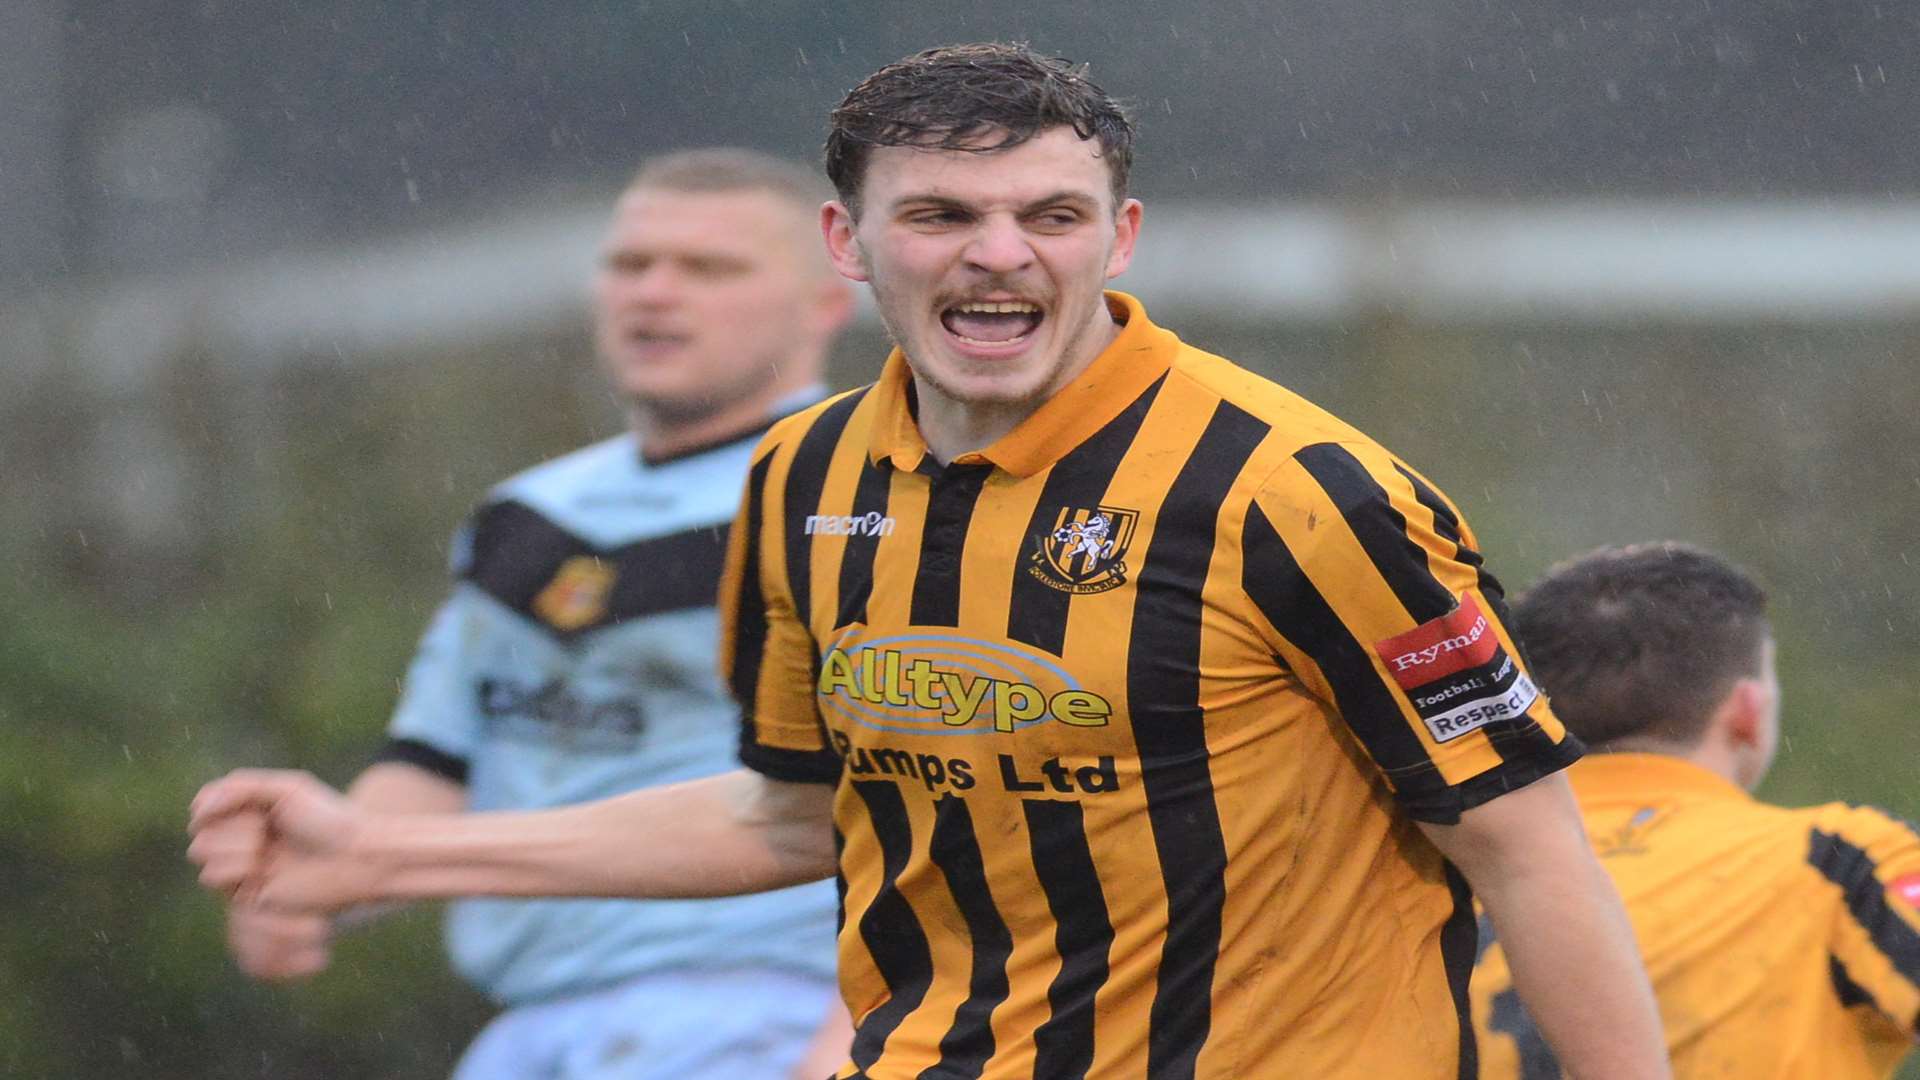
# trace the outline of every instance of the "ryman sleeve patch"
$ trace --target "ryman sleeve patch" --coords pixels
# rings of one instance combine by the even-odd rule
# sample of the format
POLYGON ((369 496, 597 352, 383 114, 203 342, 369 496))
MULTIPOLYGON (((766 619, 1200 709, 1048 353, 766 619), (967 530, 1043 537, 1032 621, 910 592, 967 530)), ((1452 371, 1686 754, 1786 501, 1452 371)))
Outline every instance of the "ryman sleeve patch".
POLYGON ((1436 742, 1445 743, 1492 722, 1518 720, 1540 695, 1536 686, 1505 651, 1489 620, 1472 596, 1465 596, 1452 612, 1377 643, 1374 648, 1399 686, 1403 689, 1436 742))

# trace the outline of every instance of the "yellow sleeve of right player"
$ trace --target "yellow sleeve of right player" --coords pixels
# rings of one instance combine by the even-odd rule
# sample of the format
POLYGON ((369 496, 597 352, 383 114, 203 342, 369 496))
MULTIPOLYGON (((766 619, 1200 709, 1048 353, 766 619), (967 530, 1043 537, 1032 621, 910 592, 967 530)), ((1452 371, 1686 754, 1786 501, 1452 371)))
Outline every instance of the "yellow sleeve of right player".
POLYGON ((1920 1033, 1920 834, 1913 826, 1876 809, 1835 804, 1819 814, 1810 833, 1807 862, 1835 889, 1838 900, 1830 940, 1836 987, 1843 997, 1871 1003, 1908 1031, 1920 1033))

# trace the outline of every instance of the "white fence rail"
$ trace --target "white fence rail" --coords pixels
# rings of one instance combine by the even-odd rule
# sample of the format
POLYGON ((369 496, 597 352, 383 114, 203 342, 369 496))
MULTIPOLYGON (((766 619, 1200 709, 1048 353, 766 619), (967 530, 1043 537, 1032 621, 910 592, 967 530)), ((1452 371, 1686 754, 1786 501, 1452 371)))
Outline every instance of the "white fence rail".
MULTIPOLYGON (((1378 206, 1182 204, 1150 208, 1138 259, 1120 286, 1139 292, 1165 317, 1326 320, 1383 310, 1426 321, 1823 321, 1920 318, 1920 202, 1619 202, 1378 206)), ((81 360, 104 381, 121 387, 187 340, 235 362, 252 364, 315 351, 368 358, 477 343, 544 328, 578 325, 605 207, 592 204, 413 236, 356 249, 284 253, 218 272, 127 281, 51 300, 65 324, 81 326, 81 360)), ((0 312, 0 345, 20 357, 21 326, 48 317, 44 301, 0 312)))

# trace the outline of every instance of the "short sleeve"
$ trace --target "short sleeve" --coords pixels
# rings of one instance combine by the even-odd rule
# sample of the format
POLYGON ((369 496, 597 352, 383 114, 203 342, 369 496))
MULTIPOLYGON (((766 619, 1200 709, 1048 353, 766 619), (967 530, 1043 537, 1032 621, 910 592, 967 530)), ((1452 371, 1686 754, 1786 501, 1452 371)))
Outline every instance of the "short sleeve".
POLYGON ((813 687, 818 653, 812 634, 798 614, 785 575, 784 548, 778 511, 768 502, 776 454, 763 445, 750 472, 735 527, 731 532, 719 599, 722 628, 720 667, 741 711, 740 757, 744 765, 772 778, 792 782, 838 783, 841 758, 827 743, 813 687))
POLYGON ((473 559, 473 529, 464 525, 456 534, 451 546, 451 569, 456 579, 449 597, 435 613, 416 648, 405 677, 400 697, 388 727, 388 741, 375 760, 406 762, 464 784, 468 762, 477 744, 482 718, 478 715, 471 661, 486 621, 479 607, 484 601, 464 579, 473 559))
POLYGON ((1580 745, 1563 729, 1527 672, 1503 623, 1504 602, 1497 580, 1487 573, 1458 512, 1424 481, 1374 444, 1319 443, 1299 450, 1256 493, 1242 540, 1247 593, 1267 623, 1270 645, 1309 690, 1327 702, 1369 753, 1406 811, 1418 820, 1449 825, 1464 811, 1565 767, 1580 755, 1580 745))
POLYGON ((1809 836, 1807 859, 1837 900, 1830 936, 1830 963, 1836 992, 1846 1004, 1872 1004, 1906 1030, 1920 1035, 1920 836, 1914 826, 1873 808, 1837 806, 1824 808, 1809 836))

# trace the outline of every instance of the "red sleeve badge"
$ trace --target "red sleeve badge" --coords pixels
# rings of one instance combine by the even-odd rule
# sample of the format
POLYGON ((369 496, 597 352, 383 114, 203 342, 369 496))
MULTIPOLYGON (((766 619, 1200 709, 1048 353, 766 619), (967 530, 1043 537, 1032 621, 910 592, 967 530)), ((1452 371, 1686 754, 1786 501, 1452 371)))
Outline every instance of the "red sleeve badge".
POLYGON ((1465 596, 1453 612, 1376 643, 1375 650, 1399 686, 1404 690, 1435 741, 1444 743, 1493 722, 1519 720, 1539 696, 1537 687, 1506 653, 1491 623, 1472 596, 1465 596))

